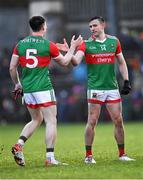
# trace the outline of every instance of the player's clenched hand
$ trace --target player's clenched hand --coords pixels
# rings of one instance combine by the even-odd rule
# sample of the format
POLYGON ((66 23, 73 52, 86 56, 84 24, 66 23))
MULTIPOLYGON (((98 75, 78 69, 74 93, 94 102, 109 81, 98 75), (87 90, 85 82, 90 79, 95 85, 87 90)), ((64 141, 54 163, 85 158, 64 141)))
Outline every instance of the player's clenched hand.
POLYGON ((123 95, 126 95, 130 93, 131 89, 131 86, 129 80, 125 80, 124 83, 123 87, 121 91, 122 96, 123 95))
POLYGON ((56 43, 56 45, 60 51, 66 52, 70 49, 69 48, 68 44, 65 38, 63 40, 64 43, 63 44, 59 43, 56 43))
POLYGON ((81 46, 82 41, 83 43, 83 39, 80 34, 79 36, 76 40, 75 37, 75 35, 74 35, 71 40, 71 45, 73 48, 77 48, 80 44, 81 46))
POLYGON ((20 97, 23 96, 23 92, 22 87, 20 84, 16 84, 15 87, 14 92, 13 90, 14 98, 15 100, 20 97))

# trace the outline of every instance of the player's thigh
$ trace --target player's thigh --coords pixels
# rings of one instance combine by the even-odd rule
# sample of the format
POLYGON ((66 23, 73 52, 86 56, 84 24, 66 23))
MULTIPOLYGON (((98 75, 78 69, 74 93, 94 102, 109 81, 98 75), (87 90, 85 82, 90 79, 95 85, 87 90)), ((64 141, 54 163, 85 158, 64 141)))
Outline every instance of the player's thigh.
POLYGON ((96 124, 94 123, 97 123, 98 120, 100 115, 101 109, 101 104, 96 104, 88 103, 88 122, 96 124))
POLYGON ((118 89, 114 89, 116 90, 108 90, 106 91, 107 97, 105 103, 108 111, 112 119, 112 120, 119 119, 121 117, 122 109, 121 97, 118 89))
POLYGON ((40 112, 40 108, 34 108, 36 109, 27 107, 28 110, 31 116, 32 120, 36 120, 41 122, 42 120, 43 122, 43 116, 41 110, 40 112))
POLYGON ((41 110, 45 121, 51 121, 55 122, 56 120, 57 113, 57 109, 56 105, 50 105, 52 106, 44 107, 40 107, 41 110))
POLYGON ((122 120, 122 103, 120 102, 116 102, 118 103, 108 103, 107 102, 106 107, 113 121, 120 120, 122 120))

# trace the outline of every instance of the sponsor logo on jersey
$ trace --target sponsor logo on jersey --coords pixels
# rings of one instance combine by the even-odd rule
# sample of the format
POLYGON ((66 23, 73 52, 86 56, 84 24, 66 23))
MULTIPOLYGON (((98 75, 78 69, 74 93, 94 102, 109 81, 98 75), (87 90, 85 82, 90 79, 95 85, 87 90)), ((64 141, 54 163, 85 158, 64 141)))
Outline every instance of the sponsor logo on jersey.
POLYGON ((86 54, 86 62, 90 64, 110 64, 114 63, 115 59, 115 53, 105 53, 101 54, 86 54))
POLYGON ((92 50, 93 49, 97 49, 95 46, 91 46, 88 48, 92 50))
POLYGON ((94 58, 95 57, 102 57, 100 58, 105 57, 111 57, 115 55, 115 53, 103 53, 101 54, 94 54, 90 55, 94 58))

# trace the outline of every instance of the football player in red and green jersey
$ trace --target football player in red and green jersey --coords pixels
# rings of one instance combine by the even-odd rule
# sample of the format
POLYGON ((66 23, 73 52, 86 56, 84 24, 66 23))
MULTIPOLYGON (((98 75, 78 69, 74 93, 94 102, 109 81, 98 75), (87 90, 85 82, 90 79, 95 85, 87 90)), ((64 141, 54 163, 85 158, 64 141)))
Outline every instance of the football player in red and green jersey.
POLYGON ((12 147, 12 151, 15 160, 18 165, 24 166, 25 164, 24 157, 22 149, 24 145, 26 140, 30 137, 43 120, 44 119, 46 126, 46 139, 45 137, 46 145, 46 160, 45 165, 53 164, 57 165, 61 163, 55 159, 54 154, 54 148, 56 137, 56 126, 57 122, 56 115, 57 114, 55 94, 50 80, 48 67, 52 57, 58 63, 63 66, 68 65, 77 46, 81 45, 82 39, 80 35, 75 41, 75 37, 73 36, 71 41, 71 45, 67 53, 63 56, 59 51, 57 47, 54 43, 47 40, 43 37, 46 32, 47 27, 46 22, 44 18, 40 16, 33 16, 29 21, 30 26, 32 30, 32 35, 28 36, 22 40, 20 40, 14 49, 10 64, 10 74, 13 81, 15 85, 15 92, 16 96, 20 94, 23 90, 24 99, 26 104, 32 120, 26 125, 22 131, 17 143, 12 147), (22 73, 21 82, 20 82, 18 73, 17 68, 19 64, 22 68, 22 73))
POLYGON ((73 65, 77 65, 81 62, 84 56, 87 65, 88 75, 88 88, 87 92, 88 104, 88 119, 85 131, 85 144, 86 152, 85 163, 96 163, 93 157, 92 148, 94 138, 95 128, 97 124, 101 109, 102 104, 105 104, 108 111, 114 124, 115 130, 115 138, 118 146, 119 154, 119 160, 128 161, 135 160, 128 157, 125 152, 124 143, 124 130, 123 123, 122 110, 121 99, 116 78, 115 71, 115 63, 117 62, 119 66, 120 71, 124 81, 124 85, 122 91, 121 89, 121 94, 127 94, 130 92, 131 88, 129 80, 127 66, 124 58, 119 40, 114 36, 107 35, 104 31, 105 27, 105 20, 101 17, 95 17, 90 20, 89 25, 90 30, 92 35, 87 41, 83 41, 83 43, 79 46, 77 51, 75 55, 73 56, 72 61, 73 65))

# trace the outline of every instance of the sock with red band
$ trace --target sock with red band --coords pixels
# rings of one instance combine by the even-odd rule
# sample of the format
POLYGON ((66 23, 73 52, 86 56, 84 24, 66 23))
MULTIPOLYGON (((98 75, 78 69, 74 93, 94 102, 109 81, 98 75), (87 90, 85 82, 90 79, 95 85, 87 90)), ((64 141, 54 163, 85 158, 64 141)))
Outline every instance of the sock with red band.
POLYGON ((85 146, 86 152, 86 157, 91 156, 92 156, 92 147, 90 146, 85 145, 87 146, 85 146))
POLYGON ((119 156, 120 157, 124 155, 125 153, 125 151, 124 144, 118 144, 119 156))

